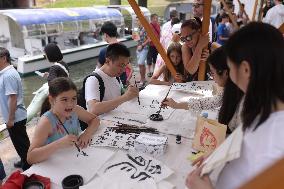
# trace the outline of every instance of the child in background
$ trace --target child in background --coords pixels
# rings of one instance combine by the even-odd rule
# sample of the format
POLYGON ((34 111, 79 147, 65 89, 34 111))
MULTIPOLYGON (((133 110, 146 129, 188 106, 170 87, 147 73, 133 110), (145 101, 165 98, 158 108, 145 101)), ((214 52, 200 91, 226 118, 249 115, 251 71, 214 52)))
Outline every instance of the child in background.
POLYGON ((49 101, 51 105, 51 109, 43 114, 40 119, 36 127, 33 139, 28 152, 27 159, 30 164, 38 163, 47 159, 60 148, 64 148, 76 144, 81 148, 85 148, 89 144, 94 133, 97 129, 99 125, 99 119, 94 115, 88 112, 80 106, 77 106, 77 89, 75 85, 69 78, 60 77, 53 80, 49 83, 49 101), (87 129, 80 135, 80 125, 78 118, 88 124, 87 129))
POLYGON ((173 77, 165 64, 160 67, 153 75, 149 83, 151 84, 162 85, 170 85, 174 82, 178 82, 180 83, 185 82, 186 78, 185 77, 185 73, 184 66, 182 62, 182 56, 181 47, 182 47, 180 43, 171 43, 167 50, 167 55, 171 61, 172 64, 175 68, 177 72, 177 74, 173 77), (161 80, 157 79, 161 76, 162 76, 162 79, 161 80))

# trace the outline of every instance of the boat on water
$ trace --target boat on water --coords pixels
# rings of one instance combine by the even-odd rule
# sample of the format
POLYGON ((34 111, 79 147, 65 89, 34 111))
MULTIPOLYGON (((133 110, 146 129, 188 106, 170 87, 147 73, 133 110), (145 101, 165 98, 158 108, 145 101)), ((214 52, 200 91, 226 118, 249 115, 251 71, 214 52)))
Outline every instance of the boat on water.
MULTIPOLYGON (((38 70, 45 70, 52 66, 43 56, 43 48, 49 43, 54 42, 59 46, 64 56, 64 61, 69 64, 98 56, 100 49, 108 44, 102 40, 100 33, 100 29, 104 22, 111 21, 118 27, 119 41, 123 43, 128 47, 133 47, 137 44, 131 37, 131 32, 124 31, 131 31, 134 21, 130 22, 126 28, 123 10, 131 17, 126 17, 135 20, 136 16, 130 6, 123 6, 107 7, 103 6, 97 7, 93 7, 68 8, 36 9, 16 9, 0 10, 0 46, 7 48, 10 52, 14 65, 21 76, 33 73, 38 70)), ((147 8, 141 7, 141 10, 146 17, 150 18, 150 12, 147 8)))

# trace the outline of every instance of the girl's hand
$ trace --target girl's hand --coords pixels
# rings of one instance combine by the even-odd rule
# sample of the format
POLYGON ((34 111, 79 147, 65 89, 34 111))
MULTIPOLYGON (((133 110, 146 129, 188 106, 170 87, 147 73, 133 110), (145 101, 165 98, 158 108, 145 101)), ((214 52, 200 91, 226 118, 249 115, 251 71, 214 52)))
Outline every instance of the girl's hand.
POLYGON ((168 106, 172 108, 176 109, 176 108, 178 105, 177 101, 176 103, 172 98, 168 98, 166 99, 162 102, 162 106, 163 108, 168 106))
POLYGON ((91 143, 92 139, 92 135, 88 134, 85 130, 85 132, 81 134, 78 140, 78 144, 80 148, 85 148, 91 143))
POLYGON ((213 186, 210 179, 208 175, 206 175, 201 177, 200 175, 202 168, 203 167, 198 167, 190 173, 187 177, 186 182, 186 186, 191 189, 213 189, 213 186))
POLYGON ((202 50, 201 59, 202 61, 206 61, 209 56, 209 50, 208 49, 204 49, 202 50))
POLYGON ((202 49, 208 46, 209 40, 209 34, 208 33, 206 34, 200 34, 200 35, 197 46, 198 47, 202 49))
POLYGON ((182 83, 184 82, 184 78, 182 74, 178 73, 177 73, 174 78, 175 80, 175 82, 182 83))
POLYGON ((74 145, 75 141, 76 143, 78 139, 78 137, 74 135, 67 135, 62 138, 58 140, 58 141, 60 148, 63 148, 68 147, 74 145))

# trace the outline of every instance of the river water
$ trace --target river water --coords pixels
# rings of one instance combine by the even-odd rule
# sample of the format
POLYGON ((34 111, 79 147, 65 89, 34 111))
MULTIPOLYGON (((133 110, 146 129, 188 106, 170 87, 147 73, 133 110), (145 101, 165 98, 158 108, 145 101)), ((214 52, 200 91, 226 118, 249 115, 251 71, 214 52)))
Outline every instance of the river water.
MULTIPOLYGON (((98 60, 99 59, 95 58, 93 59, 85 60, 79 63, 70 65, 69 67, 70 71, 70 76, 77 86, 79 88, 81 88, 83 81, 84 77, 89 74, 93 71, 95 70, 96 64, 98 60)), ((22 80, 24 91, 24 99, 25 105, 27 108, 29 104, 34 96, 32 93, 42 86, 46 81, 46 80, 36 75, 31 75, 33 76, 29 76, 22 78, 22 80)), ((136 55, 135 48, 130 48, 131 56, 131 62, 134 68, 134 70, 137 70, 136 61, 136 55)))

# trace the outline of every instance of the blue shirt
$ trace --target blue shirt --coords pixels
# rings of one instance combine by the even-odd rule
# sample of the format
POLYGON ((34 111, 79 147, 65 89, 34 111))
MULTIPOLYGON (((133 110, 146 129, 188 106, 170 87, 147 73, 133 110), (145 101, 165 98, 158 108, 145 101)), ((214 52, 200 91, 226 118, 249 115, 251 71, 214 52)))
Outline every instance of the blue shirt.
POLYGON ((14 121, 15 123, 23 120, 27 118, 27 112, 24 105, 23 98, 23 90, 20 76, 14 67, 12 65, 5 68, 1 71, 0 72, 0 104, 1 114, 6 124, 8 122, 9 116, 9 95, 13 95, 13 94, 17 95, 17 104, 14 121))
POLYGON ((47 117, 50 122, 52 126, 52 133, 48 138, 46 142, 46 144, 48 144, 60 139, 67 135, 67 133, 64 128, 65 126, 66 129, 69 134, 74 134, 72 135, 78 136, 81 131, 80 129, 80 125, 77 114, 73 113, 72 113, 70 118, 65 120, 64 124, 64 127, 62 126, 62 125, 58 119, 51 111, 48 111, 44 113, 43 116, 47 117))
POLYGON ((98 60, 102 67, 102 64, 103 66, 106 60, 105 56, 106 56, 107 47, 104 47, 100 50, 98 60))
POLYGON ((217 43, 221 44, 219 45, 223 45, 225 44, 227 40, 222 40, 221 41, 220 36, 227 38, 229 37, 229 31, 225 24, 221 23, 218 25, 217 32, 217 43))

